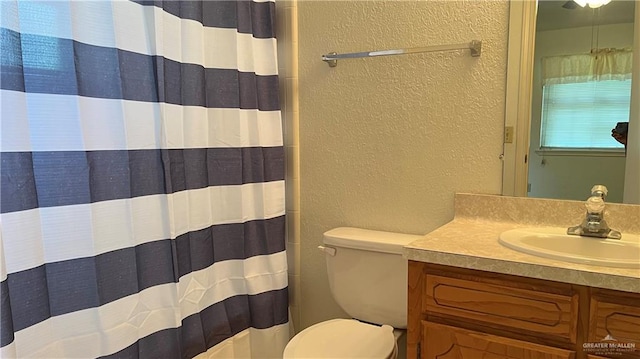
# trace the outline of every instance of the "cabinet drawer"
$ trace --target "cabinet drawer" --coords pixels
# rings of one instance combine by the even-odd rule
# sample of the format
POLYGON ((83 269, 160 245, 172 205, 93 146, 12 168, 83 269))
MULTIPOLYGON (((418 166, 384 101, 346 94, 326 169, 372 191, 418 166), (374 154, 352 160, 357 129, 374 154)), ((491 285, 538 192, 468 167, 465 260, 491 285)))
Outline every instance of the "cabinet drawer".
POLYGON ((493 327, 499 326, 508 330, 512 329, 519 332, 526 331, 558 339, 562 341, 572 343, 576 342, 578 302, 578 295, 565 295, 540 291, 532 288, 517 288, 515 284, 506 282, 502 283, 486 283, 462 279, 427 274, 425 282, 424 308, 428 314, 437 314, 472 320, 493 327))
POLYGON ((599 353, 598 355, 607 357, 624 358, 640 358, 640 295, 628 294, 628 296, 624 295, 612 300, 602 297, 594 296, 591 300, 590 309, 589 332, 588 341, 598 343, 607 339, 615 340, 617 345, 622 344, 622 350, 616 350, 606 354, 599 353))
POLYGON ((482 333, 434 323, 422 321, 423 337, 421 350, 423 359, 471 359, 488 358, 495 359, 501 358, 510 359, 571 359, 575 358, 575 352, 517 340, 482 333))

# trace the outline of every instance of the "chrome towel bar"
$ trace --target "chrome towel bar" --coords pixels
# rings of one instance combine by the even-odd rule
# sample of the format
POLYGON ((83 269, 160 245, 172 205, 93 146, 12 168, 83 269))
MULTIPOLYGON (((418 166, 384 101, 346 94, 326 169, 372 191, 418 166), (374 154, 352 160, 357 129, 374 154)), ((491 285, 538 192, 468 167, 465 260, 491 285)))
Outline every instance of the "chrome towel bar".
POLYGON ((337 67, 337 59, 347 59, 371 57, 383 56, 400 55, 419 53, 442 51, 449 51, 454 50, 469 49, 472 57, 479 57, 481 54, 482 44, 482 40, 474 40, 469 43, 444 45, 438 45, 422 47, 397 49, 391 50, 383 50, 362 52, 339 54, 333 52, 322 56, 322 60, 328 63, 330 67, 337 67))

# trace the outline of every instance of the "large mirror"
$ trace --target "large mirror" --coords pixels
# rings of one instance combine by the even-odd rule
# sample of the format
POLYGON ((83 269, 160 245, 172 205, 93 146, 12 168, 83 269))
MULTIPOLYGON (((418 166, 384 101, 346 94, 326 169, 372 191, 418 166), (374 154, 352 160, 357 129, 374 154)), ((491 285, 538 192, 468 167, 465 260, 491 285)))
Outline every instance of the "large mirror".
POLYGON ((638 27, 638 1, 614 0, 599 6, 592 0, 541 0, 536 1, 511 1, 511 8, 505 130, 513 133, 512 140, 506 138, 504 157, 503 194, 534 197, 581 200, 587 197, 592 184, 605 184, 609 189, 608 201, 617 202, 639 203, 640 190, 640 144, 622 145, 625 139, 611 131, 620 122, 633 122, 629 126, 634 132, 640 125, 640 111, 634 101, 639 102, 638 86, 640 66, 633 67, 632 49, 640 34, 633 36, 638 27))

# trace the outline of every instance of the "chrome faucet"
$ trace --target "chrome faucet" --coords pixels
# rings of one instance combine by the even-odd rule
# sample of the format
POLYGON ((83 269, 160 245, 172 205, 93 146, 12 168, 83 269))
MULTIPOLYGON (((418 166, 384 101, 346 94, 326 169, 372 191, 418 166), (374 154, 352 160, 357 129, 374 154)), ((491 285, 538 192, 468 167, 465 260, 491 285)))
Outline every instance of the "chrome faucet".
POLYGON ((592 237, 617 239, 621 239, 621 233, 618 231, 610 229, 604 217, 605 202, 604 201, 607 194, 607 188, 602 185, 595 185, 591 191, 591 197, 589 197, 585 204, 586 209, 587 209, 585 218, 581 224, 567 229, 567 234, 592 237))

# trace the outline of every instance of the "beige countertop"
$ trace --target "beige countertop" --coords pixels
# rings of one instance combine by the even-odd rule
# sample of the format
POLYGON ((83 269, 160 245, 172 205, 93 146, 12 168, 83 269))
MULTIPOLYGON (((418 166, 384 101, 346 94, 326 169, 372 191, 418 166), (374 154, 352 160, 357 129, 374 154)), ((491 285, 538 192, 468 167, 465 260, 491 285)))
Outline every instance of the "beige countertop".
MULTIPOLYGON (((582 202, 467 194, 455 194, 455 216, 453 220, 405 247, 404 255, 407 259, 412 260, 479 270, 617 290, 640 293, 640 269, 615 268, 573 263, 539 257, 519 252, 502 246, 498 241, 500 233, 511 229, 530 227, 566 227, 578 224, 584 211, 582 202)), ((640 206, 634 205, 608 204, 607 213, 610 226, 623 232, 637 234, 640 230, 640 206)))

